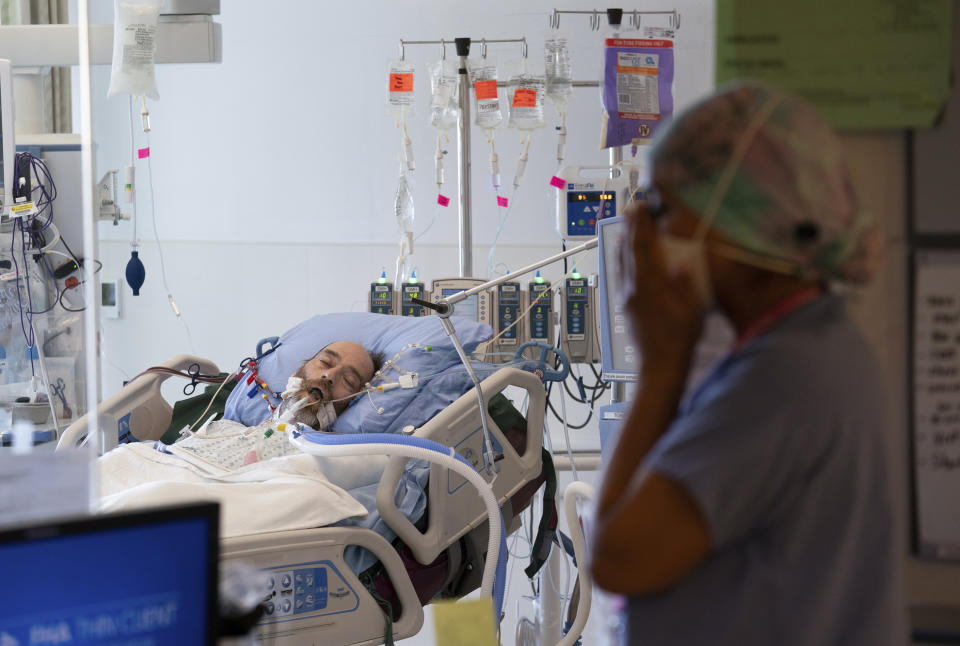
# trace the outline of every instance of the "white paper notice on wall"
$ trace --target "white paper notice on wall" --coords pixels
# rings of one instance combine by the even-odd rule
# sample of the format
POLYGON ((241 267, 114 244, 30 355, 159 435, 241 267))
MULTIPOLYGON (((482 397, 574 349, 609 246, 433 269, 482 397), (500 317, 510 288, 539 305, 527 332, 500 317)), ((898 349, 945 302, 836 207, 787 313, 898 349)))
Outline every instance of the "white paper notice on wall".
POLYGON ((960 250, 917 251, 914 287, 913 392, 913 421, 916 546, 922 556, 945 559, 960 559, 960 250))

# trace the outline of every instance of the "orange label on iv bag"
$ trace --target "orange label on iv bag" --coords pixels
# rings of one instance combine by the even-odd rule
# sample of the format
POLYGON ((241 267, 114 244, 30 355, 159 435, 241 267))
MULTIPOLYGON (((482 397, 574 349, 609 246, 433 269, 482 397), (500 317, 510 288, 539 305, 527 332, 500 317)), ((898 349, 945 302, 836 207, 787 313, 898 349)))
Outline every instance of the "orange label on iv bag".
POLYGON ((478 100, 497 99, 497 80, 485 80, 483 81, 476 81, 474 84, 476 99, 478 100))
POLYGON ((413 92, 413 73, 391 73, 389 76, 389 92, 413 92))
POLYGON ((532 89, 522 88, 517 88, 513 97, 512 107, 536 107, 537 103, 537 91, 532 89))

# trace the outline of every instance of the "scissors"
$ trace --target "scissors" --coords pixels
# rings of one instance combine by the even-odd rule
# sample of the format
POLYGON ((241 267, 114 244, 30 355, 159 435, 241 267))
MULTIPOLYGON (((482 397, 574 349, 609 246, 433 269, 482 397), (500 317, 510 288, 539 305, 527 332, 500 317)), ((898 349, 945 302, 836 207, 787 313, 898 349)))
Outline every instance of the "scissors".
POLYGON ((64 418, 72 418, 73 412, 67 401, 66 396, 65 383, 62 378, 58 378, 56 382, 52 386, 53 394, 60 399, 62 406, 64 418))

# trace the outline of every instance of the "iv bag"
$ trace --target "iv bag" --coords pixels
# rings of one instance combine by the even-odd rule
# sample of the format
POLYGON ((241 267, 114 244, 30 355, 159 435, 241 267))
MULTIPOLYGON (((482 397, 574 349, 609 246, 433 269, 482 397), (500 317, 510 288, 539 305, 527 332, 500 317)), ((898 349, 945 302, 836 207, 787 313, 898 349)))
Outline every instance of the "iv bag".
POLYGON ((483 129, 493 129, 501 124, 503 117, 497 84, 497 69, 495 63, 485 59, 471 68, 471 80, 474 90, 474 100, 475 124, 483 129))
POLYGON ((601 147, 606 148, 630 144, 639 145, 650 143, 660 129, 666 127, 673 115, 674 49, 674 31, 665 29, 646 27, 638 37, 628 38, 614 32, 604 42, 604 67, 600 82, 602 106, 601 147))
POLYGON ((388 69, 387 100, 386 106, 388 114, 411 116, 415 113, 414 74, 415 66, 410 62, 403 60, 394 60, 389 63, 388 69))
POLYGON ((559 32, 551 31, 545 38, 545 74, 546 96, 555 104, 559 111, 563 112, 565 105, 573 93, 571 63, 569 53, 567 37, 559 32))
POLYGON ((545 123, 544 114, 545 77, 529 74, 524 71, 514 76, 510 80, 509 96, 510 100, 509 127, 521 130, 531 130, 544 127, 545 123))
POLYGON ((154 100, 159 99, 154 72, 154 59, 156 47, 156 33, 163 0, 115 0, 114 35, 111 76, 107 98, 120 94, 126 94, 146 96, 154 100))
POLYGON ((459 83, 457 65, 452 61, 441 60, 430 67, 431 88, 430 119, 431 125, 439 130, 445 130, 456 127, 459 115, 459 83))

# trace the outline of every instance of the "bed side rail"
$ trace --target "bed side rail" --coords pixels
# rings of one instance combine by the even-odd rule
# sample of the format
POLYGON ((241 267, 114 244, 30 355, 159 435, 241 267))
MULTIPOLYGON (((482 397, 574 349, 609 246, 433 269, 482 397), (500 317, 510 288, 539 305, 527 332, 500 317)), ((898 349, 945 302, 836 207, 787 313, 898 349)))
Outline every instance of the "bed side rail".
MULTIPOLYGON (((477 491, 462 477, 440 465, 431 464, 428 491, 428 528, 422 533, 397 509, 394 498, 407 458, 395 457, 389 460, 377 491, 377 506, 385 521, 410 548, 418 561, 424 564, 432 563, 442 551, 462 536, 487 520, 486 509, 477 491)), ((499 470, 492 485, 501 506, 527 483, 539 476, 542 467, 541 448, 546 393, 539 378, 533 374, 513 368, 503 368, 481 382, 484 404, 489 409, 490 399, 510 386, 522 388, 529 394, 526 422, 525 446, 522 455, 517 452, 493 419, 488 414, 488 426, 492 436, 502 448, 503 458, 497 461, 499 470)), ((416 431, 414 435, 450 446, 471 463, 487 482, 492 481, 483 464, 483 431, 476 390, 472 389, 416 431)))
MULTIPOLYGON (((98 427, 109 432, 116 430, 119 443, 135 441, 158 440, 172 420, 172 408, 164 399, 161 393, 161 384, 174 375, 159 373, 148 373, 139 376, 98 405, 98 427)), ((193 364, 199 364, 201 374, 218 375, 219 369, 213 361, 182 353, 159 365, 183 372, 193 364)), ((79 446, 88 436, 89 413, 76 420, 66 429, 58 442, 57 449, 79 446)))
POLYGON ((275 638, 281 641, 284 634, 292 634, 299 638, 298 643, 327 643, 335 632, 337 644, 383 644, 384 612, 343 560, 344 549, 351 545, 358 545, 372 552, 384 566, 402 605, 402 614, 393 621, 394 639, 402 639, 415 635, 423 625, 424 614, 416 591, 396 550, 382 537, 368 529, 328 527, 230 538, 221 540, 221 558, 236 559, 264 569, 274 580, 273 611, 261 620, 259 631, 268 644, 275 638), (296 580, 298 570, 312 575, 314 568, 325 569, 326 583, 322 600, 316 597, 317 610, 309 613, 308 606, 295 606, 284 612, 280 605, 285 597, 295 604, 308 592, 299 593, 296 580), (283 575, 289 575, 292 579, 288 583, 294 594, 281 594, 283 575))

